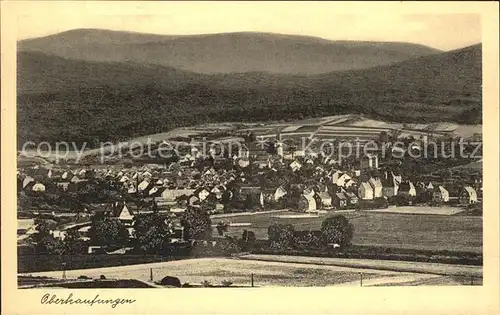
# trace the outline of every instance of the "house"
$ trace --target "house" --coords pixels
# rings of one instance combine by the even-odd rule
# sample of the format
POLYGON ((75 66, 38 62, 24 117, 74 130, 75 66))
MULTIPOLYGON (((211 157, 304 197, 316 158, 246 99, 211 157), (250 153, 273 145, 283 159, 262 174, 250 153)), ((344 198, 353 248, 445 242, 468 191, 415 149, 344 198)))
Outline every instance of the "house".
POLYGON ((62 181, 64 182, 59 182, 57 183, 57 187, 58 187, 63 191, 67 191, 69 187, 70 182, 68 181, 62 181))
POLYGON ((239 167, 243 168, 247 167, 250 163, 250 161, 246 158, 242 158, 237 161, 239 162, 237 162, 239 167))
POLYGON ((121 177, 119 181, 119 182, 123 183, 129 181, 130 179, 125 175, 121 177))
POLYGON ((460 191, 459 198, 459 203, 463 205, 471 204, 479 202, 478 201, 477 196, 477 192, 470 186, 466 186, 460 191))
POLYGON ((151 197, 157 195, 161 196, 161 192, 165 189, 161 189, 163 188, 161 187, 154 186, 150 188, 147 192, 148 192, 148 196, 151 197))
POLYGON ((23 184, 23 189, 27 187, 29 183, 30 184, 32 182, 34 182, 34 178, 33 178, 30 176, 26 176, 23 180, 22 186, 23 184))
POLYGON ((293 172, 297 171, 302 168, 302 164, 296 160, 295 160, 289 165, 291 168, 293 172))
POLYGON ((162 194, 166 188, 167 187, 154 187, 149 190, 147 198, 144 200, 152 200, 153 202, 153 206, 156 207, 163 207, 169 204, 163 199, 162 194))
POLYGON ((399 186, 402 181, 402 179, 401 175, 396 176, 393 172, 385 172, 385 175, 382 181, 383 189, 382 187, 383 192, 383 196, 388 198, 396 196, 398 193, 399 186))
POLYGON ((313 196, 307 195, 309 196, 302 195, 298 201, 297 207, 299 211, 306 212, 315 211, 317 210, 317 206, 316 201, 313 196))
POLYGON ((305 197, 306 196, 314 197, 315 193, 314 189, 312 188, 308 188, 302 191, 304 192, 302 193, 305 197))
POLYGON ((245 144, 240 144, 242 145, 238 147, 238 157, 243 158, 249 158, 250 154, 250 152, 248 148, 245 144))
POLYGON ((65 179, 63 180, 70 179, 73 175, 73 174, 67 171, 66 171, 61 175, 61 179, 65 179))
POLYGON ((46 187, 45 186, 44 184, 37 182, 39 183, 35 183, 32 187, 32 191, 39 192, 45 192, 46 187))
POLYGON ((215 195, 217 199, 221 199, 222 197, 222 191, 219 187, 215 187, 213 188, 212 188, 210 192, 214 194, 215 194, 215 195))
POLYGON ((371 177, 368 181, 371 186, 373 190, 373 194, 374 198, 382 198, 383 196, 383 187, 380 178, 375 178, 371 177))
POLYGON ((442 186, 438 186, 437 188, 433 189, 433 194, 432 196, 433 202, 439 203, 444 202, 448 202, 449 200, 449 192, 442 186))
POLYGON ((333 184, 338 185, 338 182, 339 178, 342 174, 342 172, 341 172, 337 170, 338 171, 336 171, 332 174, 331 175, 331 180, 333 184))
POLYGON ((200 205, 200 201, 198 197, 194 195, 193 195, 188 198, 188 204, 191 206, 197 206, 199 207, 200 205))
POLYGON ((323 209, 327 209, 332 208, 332 197, 328 192, 324 191, 317 194, 321 203, 321 208, 323 209))
POLYGON ((352 192, 346 192, 345 195, 347 196, 348 200, 348 206, 352 207, 357 205, 359 200, 358 201, 358 197, 352 192))
POLYGON ((167 189, 162 192, 162 198, 167 202, 175 202, 178 197, 184 196, 188 197, 194 194, 195 189, 167 189))
POLYGON ((123 224, 128 225, 132 225, 134 214, 133 212, 125 203, 121 202, 116 202, 113 207, 111 214, 111 216, 119 219, 123 224))
POLYGON ((210 194, 210 192, 206 189, 202 188, 204 189, 199 189, 199 190, 195 192, 200 200, 200 201, 204 201, 210 194))
POLYGON ((348 205, 348 200, 347 196, 343 193, 339 192, 341 193, 334 193, 332 197, 332 204, 335 209, 343 209, 347 207, 348 205))
POLYGON ((370 154, 367 154, 360 159, 360 169, 378 169, 379 165, 378 156, 370 154))
POLYGON ((358 195, 360 199, 366 200, 370 200, 374 199, 374 192, 372 186, 367 182, 361 182, 358 188, 358 195))
POLYGON ((55 238, 60 240, 64 240, 66 236, 66 232, 65 231, 57 230, 51 230, 49 233, 55 238))
POLYGON ((224 211, 224 205, 222 203, 218 202, 217 202, 215 206, 214 212, 219 213, 223 213, 224 211))
POLYGON ((339 176, 337 181, 336 182, 337 186, 342 187, 346 187, 346 183, 353 178, 347 174, 343 174, 339 176))
POLYGON ((137 191, 136 187, 134 186, 136 185, 130 184, 129 183, 127 190, 128 193, 131 194, 135 194, 137 191))
POLYGON ((408 181, 400 184, 398 190, 398 195, 405 196, 415 197, 417 195, 415 186, 414 185, 412 182, 408 181))
POLYGON ((306 154, 304 150, 296 150, 292 153, 293 157, 304 157, 306 154))
POLYGON ((353 179, 349 179, 345 182, 344 187, 347 188, 348 188, 356 184, 356 180, 355 182, 353 179))
POLYGON ((146 180, 144 180, 140 183, 139 183, 137 187, 137 191, 141 192, 147 189, 150 185, 150 181, 145 179, 146 180))
POLYGON ((277 188, 274 193, 274 200, 277 201, 284 197, 286 194, 287 196, 287 191, 282 187, 284 186, 281 186, 277 188))
POLYGON ((82 179, 76 175, 74 175, 73 177, 72 175, 70 182, 73 183, 77 184, 81 182, 85 181, 85 179, 82 179))
POLYGON ((311 158, 307 158, 305 161, 306 164, 314 164, 314 162, 311 158))

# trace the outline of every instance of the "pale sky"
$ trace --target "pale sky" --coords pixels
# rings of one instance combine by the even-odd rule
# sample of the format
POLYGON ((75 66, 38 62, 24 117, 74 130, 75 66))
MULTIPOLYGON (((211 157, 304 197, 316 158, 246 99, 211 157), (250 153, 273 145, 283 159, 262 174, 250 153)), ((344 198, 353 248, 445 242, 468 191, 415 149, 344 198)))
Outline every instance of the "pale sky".
POLYGON ((332 40, 394 41, 417 43, 444 50, 452 50, 481 42, 481 17, 473 11, 455 10, 451 15, 448 9, 440 10, 435 3, 431 9, 405 3, 379 4, 375 6, 365 3, 352 4, 327 2, 223 2, 102 2, 98 1, 82 2, 31 2, 18 11, 17 39, 39 37, 77 28, 96 28, 158 34, 179 35, 251 31, 314 36, 332 40))

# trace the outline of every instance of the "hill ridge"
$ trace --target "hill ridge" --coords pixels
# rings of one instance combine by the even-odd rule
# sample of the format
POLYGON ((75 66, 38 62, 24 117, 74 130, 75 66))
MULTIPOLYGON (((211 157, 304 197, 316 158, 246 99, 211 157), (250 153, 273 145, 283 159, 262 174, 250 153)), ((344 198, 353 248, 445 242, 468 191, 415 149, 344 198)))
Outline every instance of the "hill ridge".
POLYGON ((18 42, 18 51, 37 51, 70 59, 90 61, 147 63, 168 66, 199 73, 269 72, 279 74, 301 74, 306 75, 355 69, 363 69, 375 66, 391 64, 418 56, 437 54, 442 51, 419 44, 390 42, 336 41, 310 36, 254 32, 239 32, 190 35, 164 35, 94 29, 78 29, 18 42))

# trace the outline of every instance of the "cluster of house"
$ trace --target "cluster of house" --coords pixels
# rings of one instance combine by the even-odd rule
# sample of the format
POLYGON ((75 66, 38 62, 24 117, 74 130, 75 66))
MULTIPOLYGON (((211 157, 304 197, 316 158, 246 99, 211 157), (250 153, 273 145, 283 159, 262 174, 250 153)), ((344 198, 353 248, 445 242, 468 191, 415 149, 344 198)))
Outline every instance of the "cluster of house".
MULTIPOLYGON (((390 200, 394 197, 401 196, 411 198, 424 193, 435 203, 445 203, 450 201, 450 192, 442 185, 427 183, 412 183, 388 169, 375 177, 366 177, 366 170, 379 169, 377 156, 368 155, 360 160, 359 166, 352 170, 340 171, 338 161, 322 156, 295 156, 289 159, 269 154, 262 150, 256 150, 253 156, 225 159, 230 162, 228 167, 218 167, 214 163, 207 165, 192 157, 173 163, 168 166, 144 166, 140 168, 116 169, 110 168, 88 169, 48 169, 41 167, 27 168, 18 171, 18 189, 41 193, 46 192, 48 184, 63 192, 76 192, 87 185, 94 185, 99 181, 108 183, 121 193, 131 195, 150 202, 159 208, 168 208, 172 211, 181 211, 188 206, 198 206, 209 203, 215 212, 222 212, 233 200, 241 201, 243 207, 256 207, 263 208, 267 205, 282 201, 281 206, 302 211, 313 211, 321 209, 333 209, 354 208, 360 203, 383 199, 390 200), (274 185, 256 184, 255 177, 279 171, 291 174, 298 173, 305 169, 310 170, 311 178, 304 178, 311 184, 289 184, 274 185), (255 164, 257 171, 248 171, 255 164)), ((460 204, 470 204, 478 201, 476 190, 470 186, 464 185, 454 198, 458 198, 460 204)))

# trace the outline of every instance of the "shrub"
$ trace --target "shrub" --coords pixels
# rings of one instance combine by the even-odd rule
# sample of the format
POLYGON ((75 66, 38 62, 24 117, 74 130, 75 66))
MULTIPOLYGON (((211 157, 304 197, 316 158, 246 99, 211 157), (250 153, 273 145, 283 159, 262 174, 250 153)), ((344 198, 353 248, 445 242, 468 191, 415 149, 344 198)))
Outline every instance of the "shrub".
POLYGON ((175 277, 167 276, 160 281, 160 284, 165 286, 180 287, 182 286, 180 281, 179 278, 175 277))
POLYGON ((229 287, 234 283, 231 281, 227 280, 223 280, 221 283, 222 286, 225 287, 229 287))
POLYGON ((217 249, 221 251, 221 253, 227 255, 237 253, 241 251, 241 247, 237 244, 236 240, 230 237, 227 237, 223 240, 218 240, 215 245, 215 249, 217 250, 217 249))
POLYGON ((201 281, 201 285, 204 287, 212 287, 212 285, 209 281, 205 280, 202 282, 201 281))
POLYGON ((339 245, 343 248, 351 244, 354 232, 354 228, 352 224, 342 215, 337 215, 325 219, 322 223, 321 229, 322 237, 323 241, 325 245, 333 243, 339 245))
POLYGON ((240 242, 242 250, 247 250, 254 247, 256 241, 256 237, 254 232, 252 231, 243 230, 242 237, 240 242))
POLYGON ((271 248, 283 248, 281 249, 289 248, 293 248, 295 245, 295 230, 292 224, 280 225, 274 224, 268 227, 268 234, 271 248))
POLYGON ((223 236, 228 230, 229 225, 225 222, 219 222, 216 226, 217 231, 220 236, 223 236))

